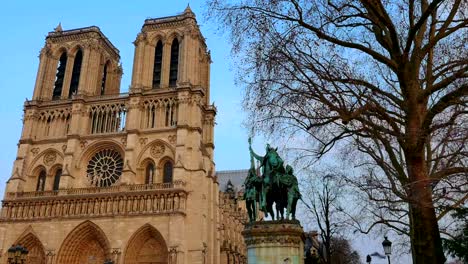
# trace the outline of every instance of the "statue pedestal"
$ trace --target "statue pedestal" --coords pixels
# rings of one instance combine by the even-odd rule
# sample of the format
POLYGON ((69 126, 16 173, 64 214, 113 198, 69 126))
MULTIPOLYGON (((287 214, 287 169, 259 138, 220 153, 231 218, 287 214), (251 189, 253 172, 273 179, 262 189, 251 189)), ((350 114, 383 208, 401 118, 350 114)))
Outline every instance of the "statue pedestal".
POLYGON ((298 220, 281 220, 279 221, 260 221, 246 224, 242 234, 245 240, 247 247, 247 254, 248 264, 304 264, 304 232, 298 220))

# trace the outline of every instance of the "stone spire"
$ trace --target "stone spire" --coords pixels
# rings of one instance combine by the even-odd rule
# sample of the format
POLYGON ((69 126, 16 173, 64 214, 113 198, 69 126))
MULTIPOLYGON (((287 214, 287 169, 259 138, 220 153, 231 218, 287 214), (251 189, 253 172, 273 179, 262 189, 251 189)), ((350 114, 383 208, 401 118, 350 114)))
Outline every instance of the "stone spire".
POLYGON ((60 24, 56 25, 58 26, 54 28, 54 31, 57 32, 62 32, 63 30, 61 24, 61 22, 58 23, 60 24))
POLYGON ((187 6, 184 11, 184 15, 187 15, 191 17, 195 17, 195 15, 191 9, 189 4, 187 4, 187 6))

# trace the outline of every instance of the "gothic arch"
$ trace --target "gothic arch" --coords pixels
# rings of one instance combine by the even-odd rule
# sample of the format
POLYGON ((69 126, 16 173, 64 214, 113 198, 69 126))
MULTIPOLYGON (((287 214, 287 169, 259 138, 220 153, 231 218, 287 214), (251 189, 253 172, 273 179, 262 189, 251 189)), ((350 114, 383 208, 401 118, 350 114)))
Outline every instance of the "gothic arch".
POLYGON ((132 235, 127 244, 124 255, 124 263, 129 264, 149 263, 166 264, 168 263, 168 258, 169 254, 167 245, 163 237, 158 230, 149 224, 145 224, 132 235))
POLYGON ((173 171, 174 169, 174 159, 170 158, 172 157, 165 156, 160 159, 157 169, 158 167, 159 169, 159 173, 162 177, 162 182, 165 183, 169 183, 173 182, 174 175, 173 171))
POLYGON ((58 46, 60 47, 53 48, 52 55, 53 58, 58 60, 62 54, 63 53, 65 52, 68 58, 69 54, 68 49, 66 46, 58 46))
POLYGON ((101 141, 99 140, 95 142, 94 142, 85 148, 85 149, 81 154, 77 160, 75 166, 78 169, 80 169, 82 165, 86 166, 88 161, 90 160, 95 153, 101 150, 110 148, 116 150, 124 159, 125 157, 125 151, 122 145, 118 141, 112 140, 105 140, 101 141))
POLYGON ((64 157, 62 153, 53 148, 47 148, 36 156, 31 162, 28 167, 27 175, 33 175, 34 170, 40 165, 45 166, 43 167, 49 168, 57 165, 58 164, 62 164, 63 159, 64 157), (43 163, 44 155, 48 153, 53 153, 55 154, 57 158, 52 164, 48 165, 43 163))
POLYGON ((73 229, 67 236, 62 244, 58 253, 56 263, 78 264, 83 263, 88 263, 88 261, 95 261, 92 263, 104 263, 105 260, 110 258, 110 244, 105 234, 100 227, 90 221, 85 221, 73 229))
POLYGON ((27 263, 32 264, 46 264, 46 258, 45 249, 42 243, 38 238, 34 232, 31 226, 29 226, 23 233, 20 237, 14 244, 19 244, 23 246, 28 249, 29 253, 28 255, 28 259, 27 263))
MULTIPOLYGON (((143 147, 137 158, 137 163, 138 168, 142 168, 146 159, 151 157, 151 153, 148 153, 150 148, 154 145, 158 143, 162 144, 163 145, 170 151, 171 155, 170 155, 172 160, 174 160, 175 150, 175 149, 172 145, 165 141, 160 139, 157 139, 150 142, 143 147)), ((157 163, 158 159, 150 158, 153 159, 157 163)), ((163 155, 160 157, 166 156, 168 155, 163 155)))
POLYGON ((75 57, 77 52, 78 52, 80 49, 83 54, 84 57, 84 53, 85 49, 81 44, 77 44, 75 45, 71 48, 69 49, 68 56, 72 58, 72 57, 74 58, 75 57))
POLYGON ((183 33, 177 30, 175 30, 171 32, 171 33, 167 35, 165 43, 173 44, 172 43, 174 39, 178 39, 179 45, 182 43, 183 39, 183 33))
POLYGON ((163 45, 164 45, 166 41, 166 37, 167 37, 164 33, 160 32, 157 33, 150 37, 148 43, 153 46, 155 47, 158 41, 161 41, 163 45))

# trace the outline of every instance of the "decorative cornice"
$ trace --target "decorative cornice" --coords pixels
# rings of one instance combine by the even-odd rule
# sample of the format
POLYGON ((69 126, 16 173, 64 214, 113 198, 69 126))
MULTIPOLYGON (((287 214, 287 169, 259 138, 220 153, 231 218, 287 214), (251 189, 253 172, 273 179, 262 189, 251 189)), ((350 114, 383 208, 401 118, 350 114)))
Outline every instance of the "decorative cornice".
POLYGON ((54 43, 87 39, 99 39, 106 48, 110 54, 120 58, 119 51, 108 39, 101 31, 98 26, 91 26, 87 27, 69 30, 59 31, 53 31, 48 33, 46 40, 54 43))

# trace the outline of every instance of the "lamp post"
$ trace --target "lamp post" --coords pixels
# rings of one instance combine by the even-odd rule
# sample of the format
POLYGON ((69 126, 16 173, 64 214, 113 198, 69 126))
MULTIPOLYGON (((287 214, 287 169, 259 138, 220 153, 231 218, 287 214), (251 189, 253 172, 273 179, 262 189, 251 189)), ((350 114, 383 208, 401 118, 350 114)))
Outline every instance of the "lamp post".
POLYGON ((382 243, 383 249, 384 247, 384 252, 388 259, 388 264, 390 264, 391 247, 392 243, 392 242, 388 240, 386 236, 385 235, 384 240, 382 243))
POLYGON ((9 248, 7 252, 8 256, 8 263, 11 264, 24 264, 26 263, 26 259, 29 252, 28 251, 26 248, 18 244, 17 246, 13 245, 9 248))
POLYGON ((366 258, 366 263, 370 264, 372 260, 372 259, 370 255, 367 255, 366 258))

